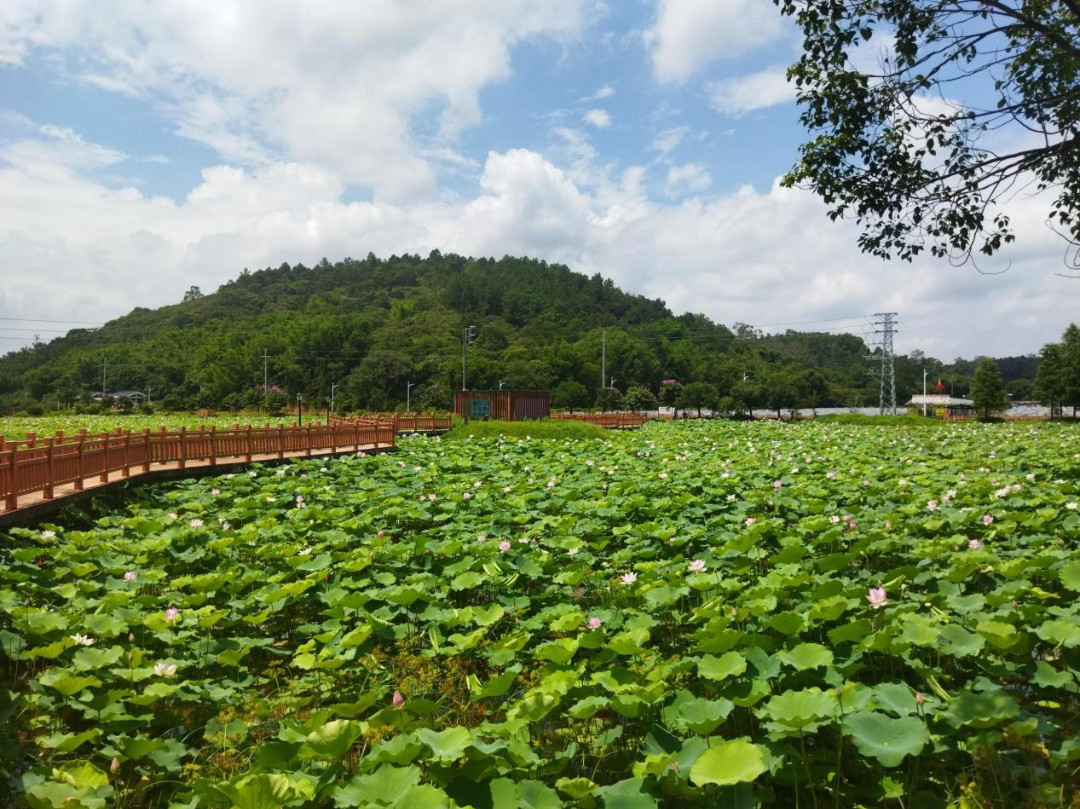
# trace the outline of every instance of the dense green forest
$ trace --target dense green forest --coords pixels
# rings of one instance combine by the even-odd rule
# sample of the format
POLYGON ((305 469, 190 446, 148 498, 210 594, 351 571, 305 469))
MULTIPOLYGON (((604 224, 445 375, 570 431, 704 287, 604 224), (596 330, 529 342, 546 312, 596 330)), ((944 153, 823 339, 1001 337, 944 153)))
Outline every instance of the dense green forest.
MULTIPOLYGON (((139 390, 166 409, 205 408, 227 409, 284 407, 301 394, 306 407, 325 410, 332 395, 336 411, 404 407, 407 396, 413 408, 447 408, 453 391, 461 388, 466 327, 475 327, 475 336, 465 347, 469 388, 550 389, 556 407, 643 406, 655 402, 726 409, 876 406, 879 387, 870 350, 857 335, 789 331, 769 336, 741 323, 729 328, 699 314, 673 315, 664 302, 624 293, 609 280, 527 258, 467 258, 433 252, 426 259, 413 255, 290 266, 247 271, 209 295, 192 287, 182 303, 153 310, 139 308, 94 330, 74 330, 63 337, 0 357, 0 410, 52 409, 90 400, 92 393, 139 390)), ((959 395, 967 389, 974 362, 943 363, 917 353, 896 358, 897 397, 900 404, 922 389, 923 369, 959 395)), ((1033 356, 997 360, 1010 391, 1020 397, 1029 394, 1038 362, 1033 356)))

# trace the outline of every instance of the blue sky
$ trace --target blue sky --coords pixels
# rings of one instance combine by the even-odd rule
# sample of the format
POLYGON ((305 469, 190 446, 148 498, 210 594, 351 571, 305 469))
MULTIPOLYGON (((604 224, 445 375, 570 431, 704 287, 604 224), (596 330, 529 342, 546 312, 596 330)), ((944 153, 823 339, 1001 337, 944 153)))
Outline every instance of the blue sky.
POLYGON ((1007 274, 988 276, 925 258, 911 265, 881 262, 858 253, 852 224, 830 222, 814 196, 777 186, 805 137, 783 68, 799 54, 797 33, 768 0, 369 0, 365 2, 230 2, 138 3, 103 0, 7 0, 0 15, 0 352, 20 347, 37 332, 46 340, 76 322, 102 322, 137 307, 174 303, 194 283, 209 292, 247 268, 437 249, 469 255, 529 255, 610 277, 625 289, 665 299, 675 311, 700 311, 723 323, 790 324, 820 321, 820 328, 863 334, 872 312, 897 311, 901 326, 897 348, 941 357, 1026 354, 1057 338, 1074 314, 1079 282, 1059 277, 1063 247, 1042 225, 1044 202, 1017 200, 1012 211, 1021 237, 1007 274))

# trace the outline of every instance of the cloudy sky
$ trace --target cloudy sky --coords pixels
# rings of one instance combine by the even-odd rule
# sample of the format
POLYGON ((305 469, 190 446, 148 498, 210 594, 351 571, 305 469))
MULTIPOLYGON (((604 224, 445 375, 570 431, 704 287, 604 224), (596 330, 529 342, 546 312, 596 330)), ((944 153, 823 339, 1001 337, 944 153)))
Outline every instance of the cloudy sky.
POLYGON ((910 265, 860 255, 851 224, 829 222, 823 205, 809 193, 778 187, 804 136, 783 69, 798 53, 797 33, 768 0, 384 0, 141 2, 137 0, 5 0, 0 6, 0 353, 78 325, 100 323, 132 309, 178 302, 191 284, 210 292, 246 268, 432 250, 478 256, 528 255, 611 277, 623 289, 665 299, 674 312, 700 311, 721 322, 865 333, 873 312, 899 312, 898 351, 922 350, 941 358, 1032 353, 1075 320, 1080 281, 1062 278, 1064 245, 1042 225, 1048 200, 1014 200, 1020 240, 1008 255, 983 265, 997 276, 927 258, 910 265))

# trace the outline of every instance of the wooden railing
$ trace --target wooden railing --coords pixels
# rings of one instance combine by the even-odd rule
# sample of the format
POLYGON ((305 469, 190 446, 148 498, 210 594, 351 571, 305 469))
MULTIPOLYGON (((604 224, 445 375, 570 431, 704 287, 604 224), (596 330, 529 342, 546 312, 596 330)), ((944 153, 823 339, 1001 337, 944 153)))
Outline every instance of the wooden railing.
MULTIPOLYGON (((452 426, 452 418, 450 413, 416 413, 404 414, 391 412, 389 413, 379 413, 369 417, 385 421, 393 421, 397 433, 433 432, 448 431, 452 426)), ((349 422, 348 420, 332 417, 331 423, 349 422)))
POLYGON ((640 427, 646 422, 647 418, 646 414, 635 412, 614 412, 610 413, 552 413, 551 418, 556 419, 580 421, 611 429, 635 429, 640 427))
POLYGON ((25 440, 7 441, 0 437, 0 497, 7 511, 17 509, 19 496, 40 492, 45 500, 53 499, 56 486, 72 483, 75 491, 83 490, 85 481, 97 478, 104 484, 112 472, 120 472, 123 479, 151 471, 153 465, 173 464, 181 470, 190 462, 208 462, 211 467, 224 460, 311 455, 313 451, 394 447, 396 424, 394 418, 338 421, 328 425, 243 427, 186 429, 133 432, 120 430, 90 436, 85 430, 68 437, 59 431, 54 437, 41 438, 31 435, 25 440))

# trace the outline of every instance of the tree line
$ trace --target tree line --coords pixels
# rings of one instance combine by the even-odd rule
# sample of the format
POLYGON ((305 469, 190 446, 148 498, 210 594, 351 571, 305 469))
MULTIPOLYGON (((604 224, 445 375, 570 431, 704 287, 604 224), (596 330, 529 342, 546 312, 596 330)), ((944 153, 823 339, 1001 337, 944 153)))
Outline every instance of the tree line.
MULTIPOLYGON (((626 293, 600 275, 586 276, 559 265, 526 258, 470 258, 434 251, 427 257, 407 255, 290 266, 243 272, 211 294, 191 288, 180 303, 154 310, 139 308, 95 330, 83 329, 0 357, 0 408, 5 412, 65 407, 122 391, 138 391, 163 409, 291 410, 299 395, 305 409, 368 410, 447 408, 462 383, 463 361, 469 389, 550 389, 555 408, 671 406, 730 410, 876 406, 879 382, 866 373, 874 364, 871 350, 858 335, 792 331, 768 335, 744 323, 728 327, 700 314, 673 315, 663 301, 626 293), (464 340, 471 325, 476 339, 464 340)), ((898 402, 921 390, 924 370, 945 381, 956 396, 968 391, 974 366, 964 359, 948 364, 916 352, 895 358, 898 402)), ((1036 374, 1033 357, 999 360, 1009 392, 1029 394, 1036 374)))

